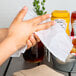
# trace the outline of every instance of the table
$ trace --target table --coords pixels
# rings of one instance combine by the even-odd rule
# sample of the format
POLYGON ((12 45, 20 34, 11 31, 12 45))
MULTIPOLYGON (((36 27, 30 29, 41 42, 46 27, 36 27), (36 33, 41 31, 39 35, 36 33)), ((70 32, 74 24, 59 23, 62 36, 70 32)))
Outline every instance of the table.
MULTIPOLYGON (((0 68, 0 76, 12 76, 14 72, 25 69, 33 68, 34 67, 38 65, 34 63, 32 63, 26 62, 23 58, 22 54, 19 58, 15 57, 17 58, 9 58, 0 68), (9 62, 10 62, 8 69, 6 69, 6 68, 9 62), (27 66, 26 67, 26 65, 27 65, 27 66), (5 71, 6 70, 6 73, 5 71)), ((73 72, 67 73, 69 72, 65 72, 57 71, 61 73, 62 73, 66 76, 76 76, 76 72, 75 74, 76 68, 73 68, 74 74, 73 72)), ((52 63, 50 63, 48 62, 46 56, 43 61, 42 63, 41 61, 41 64, 45 64, 52 68, 52 63)), ((76 67, 76 64, 75 65, 76 67)))

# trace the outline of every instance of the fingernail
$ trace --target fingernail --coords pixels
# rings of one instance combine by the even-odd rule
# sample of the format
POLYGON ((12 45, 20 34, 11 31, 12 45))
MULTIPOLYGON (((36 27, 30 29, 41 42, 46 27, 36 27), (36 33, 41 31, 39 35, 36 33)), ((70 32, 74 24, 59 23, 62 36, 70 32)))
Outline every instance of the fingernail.
POLYGON ((28 7, 24 6, 23 9, 26 10, 27 8, 28 7))

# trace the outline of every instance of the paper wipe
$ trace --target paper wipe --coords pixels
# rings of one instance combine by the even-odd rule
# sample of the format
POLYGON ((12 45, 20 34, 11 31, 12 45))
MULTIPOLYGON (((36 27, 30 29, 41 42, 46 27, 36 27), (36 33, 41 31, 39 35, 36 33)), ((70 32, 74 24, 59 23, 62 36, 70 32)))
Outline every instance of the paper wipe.
POLYGON ((39 37, 42 42, 51 53, 56 57, 62 61, 65 62, 68 56, 69 55, 72 48, 73 47, 72 42, 72 41, 66 33, 64 29, 57 23, 55 25, 46 30, 40 31, 35 33, 39 36, 39 37))

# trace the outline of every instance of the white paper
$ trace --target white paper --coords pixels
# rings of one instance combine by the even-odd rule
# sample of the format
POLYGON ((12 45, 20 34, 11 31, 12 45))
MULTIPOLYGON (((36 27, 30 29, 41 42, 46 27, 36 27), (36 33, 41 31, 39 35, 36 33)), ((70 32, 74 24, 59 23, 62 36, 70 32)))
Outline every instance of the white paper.
POLYGON ((40 39, 49 51, 56 57, 62 61, 65 62, 73 46, 72 43, 72 41, 66 33, 64 29, 57 23, 55 25, 51 27, 47 30, 45 30, 37 32, 36 33, 39 37, 40 39))

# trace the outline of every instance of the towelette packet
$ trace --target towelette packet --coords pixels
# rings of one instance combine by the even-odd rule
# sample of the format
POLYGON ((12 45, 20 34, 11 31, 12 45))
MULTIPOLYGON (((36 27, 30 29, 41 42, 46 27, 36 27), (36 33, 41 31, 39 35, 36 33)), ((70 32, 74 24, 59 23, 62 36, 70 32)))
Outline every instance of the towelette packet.
POLYGON ((69 55, 71 50, 73 46, 72 44, 72 40, 70 38, 66 33, 64 29, 58 24, 60 23, 56 23, 55 25, 46 30, 40 31, 35 33, 39 36, 39 37, 42 42, 49 51, 50 52, 56 57, 60 60, 64 62, 66 62, 66 60, 68 56, 69 55))

